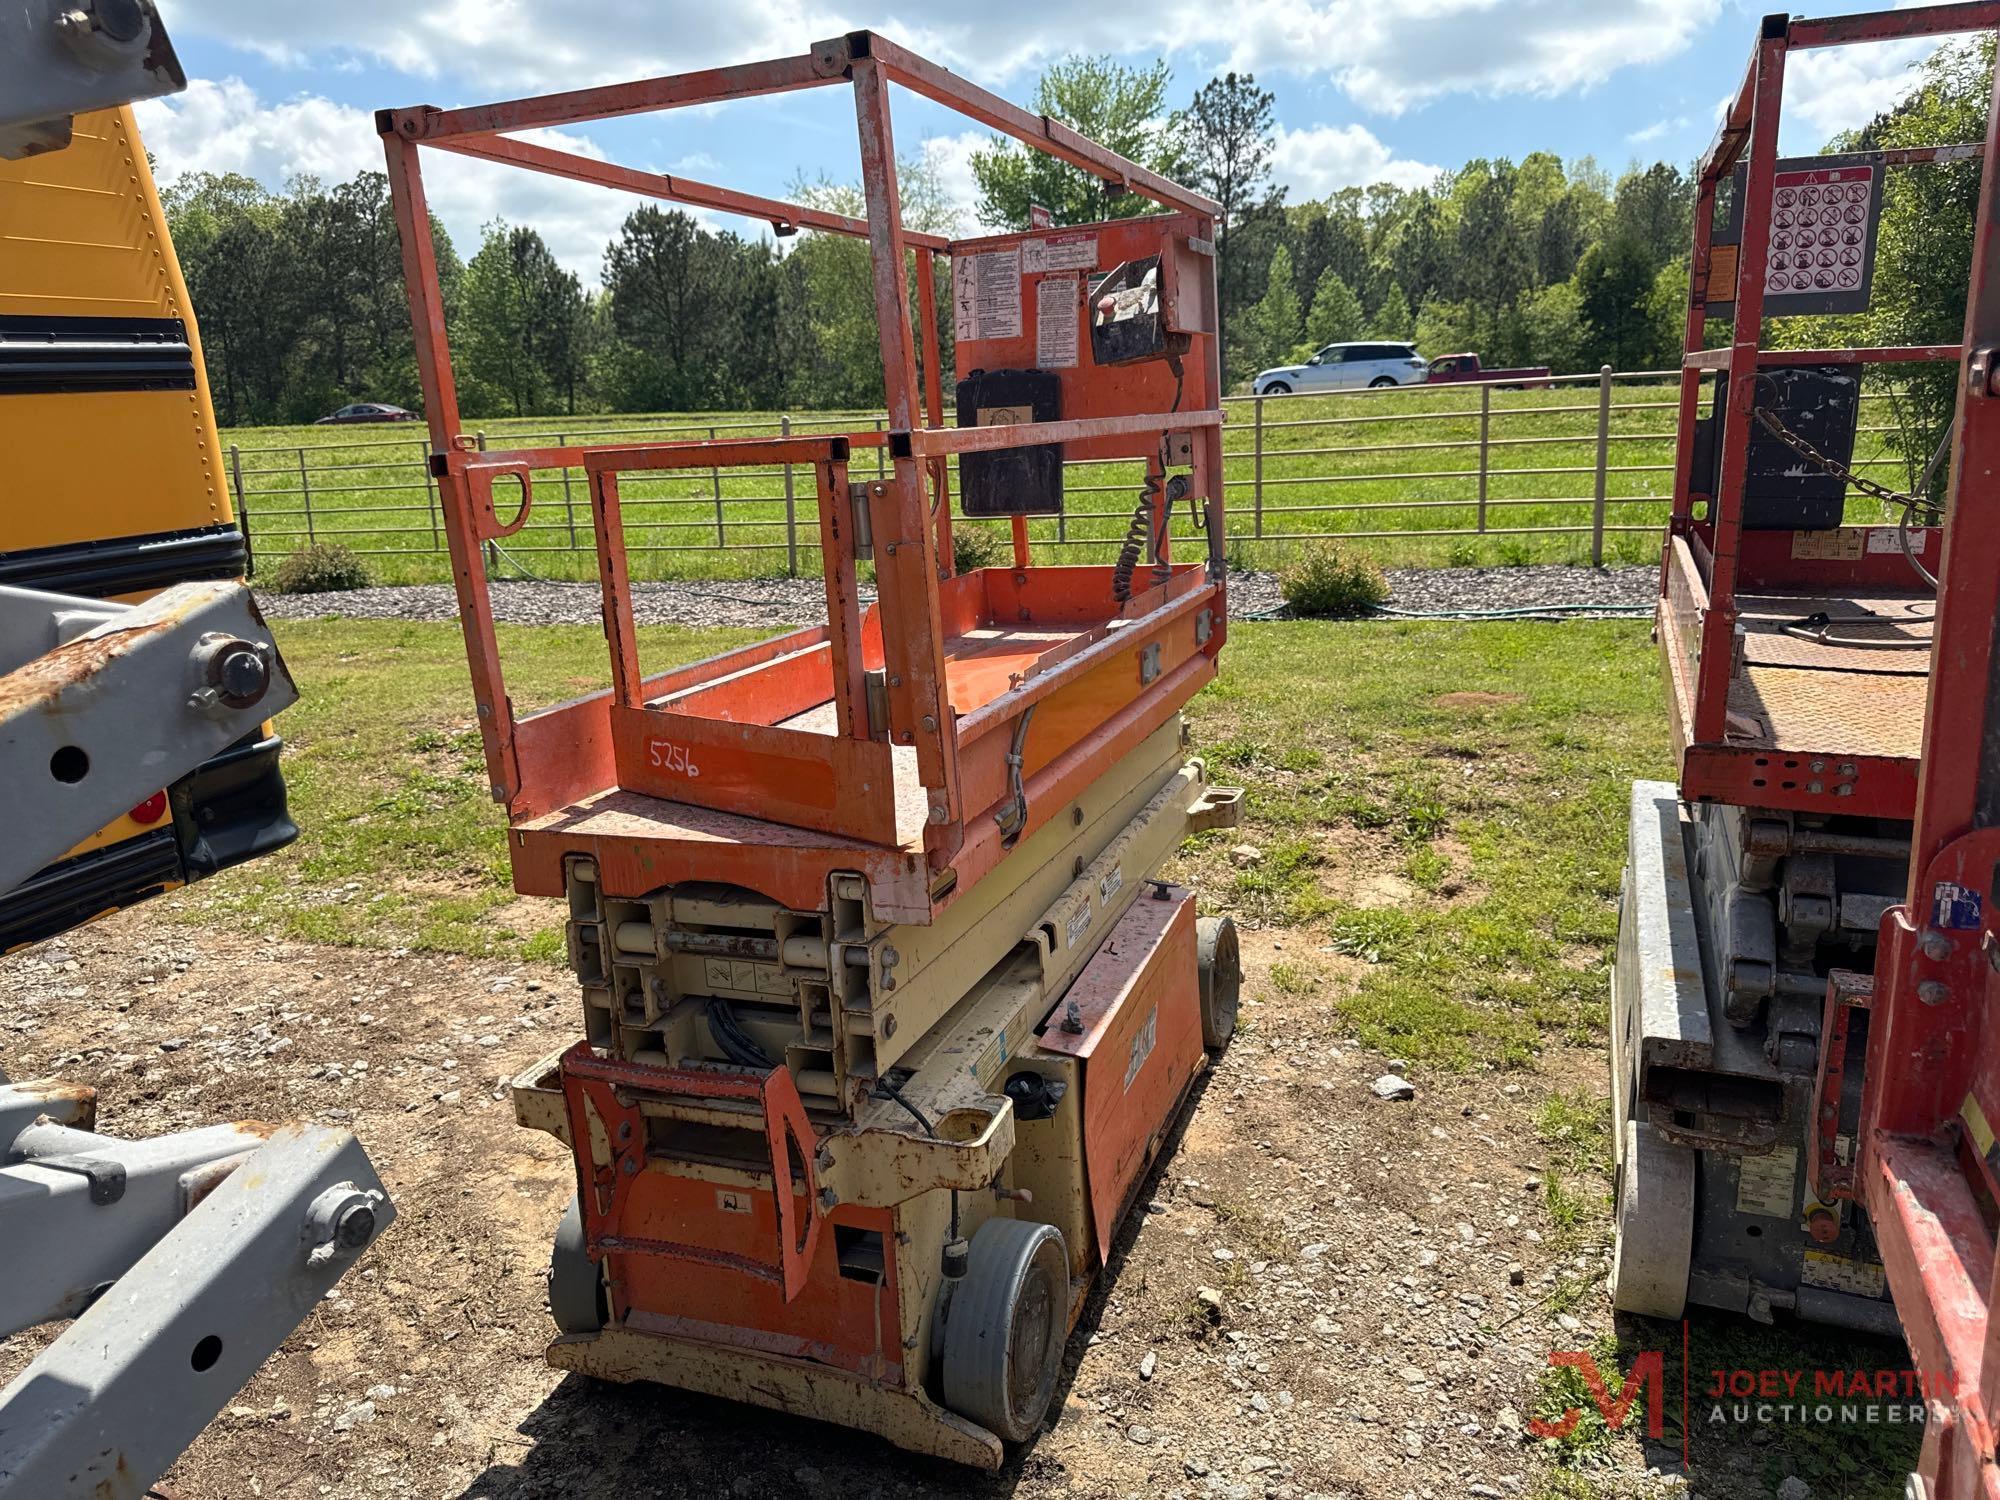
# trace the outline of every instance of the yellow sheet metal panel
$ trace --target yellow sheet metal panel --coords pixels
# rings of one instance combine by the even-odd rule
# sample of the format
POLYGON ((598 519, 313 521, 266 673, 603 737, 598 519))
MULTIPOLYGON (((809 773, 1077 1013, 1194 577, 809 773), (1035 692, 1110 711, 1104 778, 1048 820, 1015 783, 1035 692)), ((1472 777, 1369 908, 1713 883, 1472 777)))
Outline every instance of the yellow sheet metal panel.
POLYGON ((0 318, 180 319, 194 353, 195 387, 192 391, 94 391, 0 396, 0 552, 213 526, 233 519, 196 323, 145 154, 129 108, 78 116, 71 147, 17 162, 0 162, 0 318))
POLYGON ((0 397, 0 552, 196 528, 229 522, 231 511, 203 391, 88 392, 0 397))
POLYGON ((77 116, 73 143, 68 149, 0 164, 0 314, 112 317, 187 317, 188 305, 141 143, 129 108, 77 116))

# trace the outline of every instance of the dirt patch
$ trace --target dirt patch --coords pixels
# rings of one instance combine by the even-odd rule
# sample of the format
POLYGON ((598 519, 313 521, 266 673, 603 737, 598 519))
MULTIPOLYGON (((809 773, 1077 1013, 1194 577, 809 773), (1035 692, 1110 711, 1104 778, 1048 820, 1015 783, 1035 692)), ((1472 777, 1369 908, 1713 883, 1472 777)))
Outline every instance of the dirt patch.
POLYGON ((1512 705, 1525 701, 1523 695, 1514 693, 1470 690, 1451 692, 1437 696, 1432 701, 1435 707, 1458 710, 1471 710, 1512 705))
POLYGON ((552 926, 561 927, 567 916, 563 901, 554 898, 534 897, 518 897, 485 914, 486 920, 521 938, 531 937, 552 926))
POLYGON ((1357 907, 1376 910, 1404 908, 1419 898, 1418 889, 1413 883, 1399 875, 1384 871, 1378 871, 1359 877, 1351 886, 1351 901, 1357 907))
MULTIPOLYGON (((1268 933, 1246 944, 1245 1030, 1205 1083, 1071 1344, 1059 1422, 995 1476, 966 1475, 847 1432, 671 1391, 558 1377, 541 1359, 550 1332, 541 1280, 549 1238, 572 1188, 568 1156, 553 1139, 514 1125, 504 1080, 572 1037, 577 1001, 567 972, 531 965, 279 943, 168 923, 141 909, 0 962, 0 1024, 12 1073, 97 1084, 105 1130, 138 1135, 249 1116, 340 1124, 358 1133, 397 1200, 399 1220, 168 1476, 185 1500, 318 1500, 325 1496, 552 1497, 570 1495, 1032 1496, 1219 1495, 1230 1499, 1534 1493, 1541 1456, 1519 1436, 1549 1348, 1576 1346, 1545 1305, 1556 1277, 1603 1265, 1601 1246, 1555 1245, 1542 1197, 1526 1185, 1542 1168, 1532 1119, 1546 1093, 1580 1079, 1601 1087, 1602 1056, 1552 1048, 1535 1078, 1414 1076, 1414 1103, 1379 1103, 1368 1087, 1390 1062, 1353 1044, 1332 1002, 1358 964, 1322 954, 1304 933, 1268 933), (1223 1292, 1219 1325, 1194 1315, 1197 1287, 1223 1292)), ((39 1344, 31 1335, 0 1345, 0 1367, 11 1374, 39 1344)), ((1610 1324, 1597 1304, 1576 1311, 1593 1332, 1610 1324)))

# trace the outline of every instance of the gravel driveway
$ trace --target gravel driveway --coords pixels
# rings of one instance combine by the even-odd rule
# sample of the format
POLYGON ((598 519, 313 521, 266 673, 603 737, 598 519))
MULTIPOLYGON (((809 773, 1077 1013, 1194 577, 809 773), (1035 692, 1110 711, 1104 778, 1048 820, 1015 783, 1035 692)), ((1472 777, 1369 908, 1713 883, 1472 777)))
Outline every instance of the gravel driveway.
MULTIPOLYGON (((1391 606, 1414 611, 1510 609, 1582 602, 1645 606, 1653 600, 1658 570, 1651 566, 1596 569, 1550 565, 1487 569, 1453 568, 1390 571, 1391 606)), ((644 582, 632 586, 637 623, 711 627, 746 627, 815 623, 824 618, 824 592, 818 579, 760 579, 701 582, 644 582)), ((449 584, 374 587, 334 594, 257 596, 267 618, 283 620, 335 616, 355 619, 443 621, 457 617, 456 598, 449 584)), ((600 618, 596 584, 495 581, 491 586, 496 620, 516 624, 595 624, 600 618)), ((1230 576, 1231 613, 1246 616, 1277 610, 1281 603, 1275 573, 1247 572, 1230 576)))

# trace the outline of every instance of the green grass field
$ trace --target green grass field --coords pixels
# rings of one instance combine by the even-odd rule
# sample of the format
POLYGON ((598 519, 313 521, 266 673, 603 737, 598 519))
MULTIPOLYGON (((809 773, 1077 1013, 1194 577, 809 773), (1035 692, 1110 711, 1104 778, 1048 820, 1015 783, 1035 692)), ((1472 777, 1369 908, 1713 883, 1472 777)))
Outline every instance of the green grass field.
MULTIPOLYGON (((1590 381, 1541 391, 1491 391, 1484 417, 1479 389, 1436 388, 1230 401, 1225 436, 1229 550, 1238 566, 1274 566, 1313 534, 1348 535, 1386 566, 1489 565, 1590 561, 1599 393, 1590 381), (1487 433, 1483 518, 1480 434, 1487 433)), ((259 568, 311 541, 339 541, 362 552, 375 578, 385 582, 433 581, 449 576, 434 489, 420 462, 426 445, 421 426, 262 428, 225 432, 241 481, 259 568)), ((621 481, 632 570, 636 577, 749 577, 817 570, 817 512, 810 469, 793 470, 790 527, 781 468, 621 481)), ((1616 383, 1606 450, 1605 560, 1635 564, 1655 558, 1671 477, 1674 388, 1659 380, 1616 383)), ((1033 522, 1038 562, 1107 562, 1114 557, 1139 489, 1136 464, 1072 465, 1067 482, 1067 515, 1033 522)), ((775 413, 730 413, 503 420, 477 426, 489 446, 777 435, 782 421, 775 413)), ((532 515, 507 550, 524 569, 546 577, 594 577, 587 493, 580 471, 537 473, 532 515)), ((879 417, 817 413, 790 419, 793 433, 876 432, 879 417)), ((1864 404, 1861 456, 1881 460, 1891 419, 1886 401, 1864 404)), ((854 477, 870 477, 883 461, 881 449, 861 449, 851 462, 854 477)), ((1870 469, 1877 479, 1907 482, 1900 460, 1870 469)), ((1855 502, 1851 519, 1880 519, 1875 502, 1855 502)), ((982 522, 998 537, 1006 523, 982 522)))

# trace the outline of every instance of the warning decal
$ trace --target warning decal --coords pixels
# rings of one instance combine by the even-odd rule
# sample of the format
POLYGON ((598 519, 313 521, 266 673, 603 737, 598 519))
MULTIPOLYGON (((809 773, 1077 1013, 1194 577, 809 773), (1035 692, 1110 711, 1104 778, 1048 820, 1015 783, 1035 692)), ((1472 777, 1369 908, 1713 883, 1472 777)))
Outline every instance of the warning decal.
POLYGON ((1066 275, 1043 278, 1036 286, 1036 367, 1044 370, 1075 367, 1078 363, 1079 329, 1082 313, 1080 277, 1066 275))
POLYGON ((1745 1156, 1740 1159, 1739 1182, 1736 1205, 1737 1212, 1781 1219, 1793 1218, 1796 1196, 1797 1172, 1797 1149, 1780 1147, 1763 1156, 1745 1156))
POLYGON ((1766 268, 1766 296, 1859 291, 1862 286, 1872 225, 1871 204, 1876 170, 1868 165, 1775 173, 1766 268))
POLYGON ((1098 242, 1095 233, 1076 233, 1026 241, 1022 247, 1022 271, 1029 274, 1047 272, 1074 271, 1093 271, 1097 268, 1098 242))
POLYGON ((963 256, 954 260, 954 325, 956 338, 968 340, 1013 338, 1021 334, 1021 266, 1018 246, 963 256))
POLYGON ((1868 1298, 1881 1298, 1886 1290, 1885 1270, 1881 1264, 1842 1257, 1825 1251, 1810 1249, 1804 1251, 1800 1278, 1805 1284, 1868 1298))

